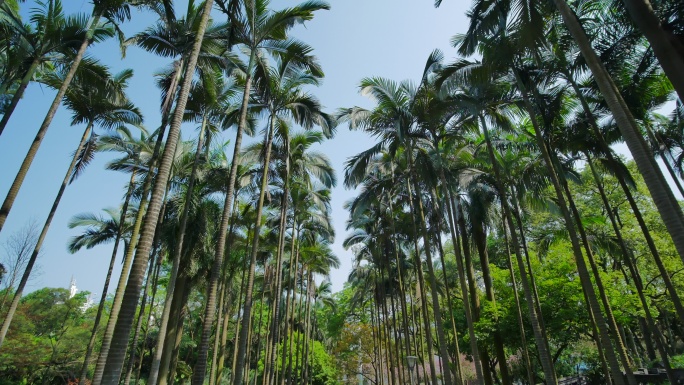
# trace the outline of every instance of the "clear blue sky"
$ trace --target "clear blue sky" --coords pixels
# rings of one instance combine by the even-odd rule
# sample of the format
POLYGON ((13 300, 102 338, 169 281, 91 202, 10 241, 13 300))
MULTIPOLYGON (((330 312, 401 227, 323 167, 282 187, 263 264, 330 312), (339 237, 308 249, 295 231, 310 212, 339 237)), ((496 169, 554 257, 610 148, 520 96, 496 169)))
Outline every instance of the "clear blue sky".
MULTIPOLYGON (((444 50, 448 59, 455 55, 448 42, 453 34, 465 31, 467 22, 464 13, 470 2, 461 0, 445 1, 441 8, 435 9, 431 0, 332 0, 330 11, 318 12, 313 20, 293 31, 293 35, 314 47, 326 74, 324 84, 315 92, 330 113, 341 107, 370 106, 369 101, 358 93, 358 83, 365 76, 380 76, 397 80, 416 79, 420 76, 427 56, 435 47, 444 50)), ((74 214, 86 212, 100 213, 102 208, 119 205, 128 179, 124 174, 103 170, 108 157, 100 155, 77 181, 68 187, 45 242, 38 273, 27 289, 31 291, 41 287, 67 287, 72 276, 76 279, 78 288, 100 294, 111 252, 111 244, 70 255, 66 249, 67 240, 78 232, 67 228, 67 223, 74 214)), ((70 115, 66 108, 60 108, 40 149, 0 237, 0 242, 30 220, 36 220, 42 226, 84 127, 69 127, 70 115)), ((37 84, 31 84, 0 139, 0 194, 4 197, 54 95, 53 91, 37 84)), ((113 40, 92 47, 88 53, 108 64, 116 71, 131 67, 136 71, 129 90, 132 99, 145 114, 145 126, 152 129, 159 124, 159 97, 152 74, 169 63, 135 47, 130 48, 125 59, 121 58, 117 45, 113 40)), ((338 236, 333 248, 343 265, 331 275, 335 290, 341 289, 351 267, 352 255, 341 247, 347 214, 342 205, 354 195, 340 186, 333 191, 333 221, 338 236)), ((336 137, 318 149, 329 156, 341 180, 343 165, 346 158, 370 146, 373 142, 361 133, 349 131, 346 126, 340 126, 336 137)), ((123 28, 128 37, 154 23, 152 14, 136 14, 123 28)), ((85 0, 63 0, 66 13, 90 12, 90 3, 85 0)), ((271 3, 274 10, 297 4, 293 1, 278 0, 271 3)), ((186 1, 176 1, 179 16, 185 13, 186 1)), ((195 132, 191 124, 183 127, 184 138, 195 132)), ((22 7, 24 16, 34 4, 29 0, 22 7)), ((226 132, 226 138, 232 137, 235 132, 226 132)), ((222 14, 214 13, 216 19, 222 19, 222 14)), ((120 255, 116 267, 120 269, 120 255)), ((116 270, 114 281, 119 278, 116 270)))

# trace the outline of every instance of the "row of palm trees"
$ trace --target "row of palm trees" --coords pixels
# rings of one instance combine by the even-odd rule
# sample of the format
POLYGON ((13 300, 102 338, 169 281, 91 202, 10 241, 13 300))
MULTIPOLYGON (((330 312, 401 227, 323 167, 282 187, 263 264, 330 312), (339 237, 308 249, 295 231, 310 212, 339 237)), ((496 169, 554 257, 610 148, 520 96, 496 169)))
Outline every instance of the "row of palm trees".
POLYGON ((302 373, 310 373, 314 340, 320 339, 314 308, 329 306, 330 284, 324 279, 339 263, 331 250, 330 190, 337 182, 328 158, 311 148, 333 136, 336 123, 308 90, 320 84, 323 74, 311 47, 287 34, 294 26, 311 19, 316 11, 330 8, 325 2, 311 1, 279 11, 271 10, 268 0, 190 2, 186 15, 177 18, 172 1, 95 0, 91 17, 65 15, 59 0, 36 1, 29 22, 22 21, 15 1, 2 2, 3 69, 7 103, 3 117, 3 129, 30 82, 46 84, 58 92, 1 208, 0 227, 1 232, 24 178, 58 107, 63 104, 73 112, 73 124, 86 124, 86 128, 10 307, 4 313, 0 344, 10 335, 12 318, 64 190, 99 152, 113 152, 117 156, 107 168, 131 174, 122 206, 102 216, 87 213, 76 216, 69 226, 84 228, 84 232, 70 241, 69 248, 73 252, 111 241, 114 246, 100 304, 78 378, 80 383, 113 384, 140 378, 145 363, 149 383, 175 383, 180 363, 193 362, 192 383, 243 382, 260 379, 264 384, 292 382, 302 373), (126 88, 133 71, 111 74, 108 68, 85 54, 91 45, 118 34, 122 47, 133 45, 170 60, 169 67, 157 75, 162 97, 160 126, 149 132, 142 127, 142 114, 127 98, 126 88), (118 25, 128 19, 135 8, 153 11, 159 21, 127 40, 118 25), (182 362, 179 355, 185 329, 196 330, 197 350, 182 362), (110 304, 107 297, 119 247, 123 249, 122 272, 110 304), (236 127, 231 159, 227 159, 228 143, 217 145, 220 132, 236 127), (181 124, 199 126, 193 141, 180 140, 181 124), (242 136, 256 134, 262 124, 263 140, 242 148, 242 136), (145 347, 153 329, 157 334, 151 354, 145 356, 145 347), (215 4, 227 21, 219 23, 210 17, 215 4), (198 294, 204 310, 189 314, 198 294), (94 128, 108 130, 103 134, 94 133, 94 128), (227 362, 232 351, 230 371, 227 362))
POLYGON ((462 57, 448 64, 439 50, 432 53, 418 82, 398 82, 380 77, 362 79, 359 89, 375 101, 372 109, 353 107, 340 110, 338 118, 376 138, 376 144, 348 160, 345 169, 345 185, 361 191, 348 205, 352 234, 346 241, 359 260, 350 278, 359 304, 369 302, 378 366, 374 378, 380 383, 405 383, 409 375, 402 361, 407 354, 420 357, 430 383, 462 384, 465 379, 459 360, 461 348, 472 358, 476 382, 510 384, 516 381, 558 383, 558 357, 566 346, 555 345, 544 320, 553 317, 541 307, 547 294, 540 289, 532 257, 561 237, 581 287, 586 313, 577 313, 577 319, 588 317, 606 383, 635 385, 635 352, 625 339, 625 324, 618 323, 610 291, 635 296, 644 324, 643 336, 656 351, 671 383, 676 382, 670 361, 681 338, 681 302, 674 276, 684 260, 681 244, 682 210, 655 159, 659 155, 676 181, 681 178, 681 164, 667 151, 682 152, 676 144, 682 129, 680 100, 669 120, 653 111, 682 93, 676 85, 683 67, 680 37, 684 12, 680 2, 627 0, 618 2, 473 1, 468 31, 451 39, 462 57), (492 259, 494 239, 506 246, 503 263, 514 289, 521 350, 505 345, 496 309, 502 294, 496 292, 492 259), (633 176, 611 146, 624 140, 650 194, 649 207, 656 209, 667 234, 665 245, 656 243, 635 196, 633 176), (609 225, 609 243, 593 234, 589 217, 578 205, 578 162, 589 170, 585 182, 597 186, 591 195, 600 197, 600 215, 609 225), (604 179, 613 176, 627 206, 621 214, 606 192, 604 179), (658 296, 666 297, 675 325, 669 325, 651 290, 654 280, 659 281, 658 296), (526 368, 524 378, 511 377, 510 356, 519 355, 526 368), (456 274, 449 278, 445 239, 453 246, 456 274), (625 273, 620 279, 605 280, 606 265, 625 273), (636 218, 635 228, 626 228, 620 219, 629 214, 636 218), (627 241, 625 234, 639 231, 638 246, 627 241), (467 334, 468 348, 458 346, 459 333, 467 334), (493 325, 485 338, 477 331, 485 323, 493 325), (534 218, 547 211, 554 213, 541 224, 534 218), (459 316, 464 316, 467 330, 456 330, 459 316), (678 337, 667 340, 662 336, 671 329, 678 337), (654 275, 642 273, 647 267, 656 265, 654 275))

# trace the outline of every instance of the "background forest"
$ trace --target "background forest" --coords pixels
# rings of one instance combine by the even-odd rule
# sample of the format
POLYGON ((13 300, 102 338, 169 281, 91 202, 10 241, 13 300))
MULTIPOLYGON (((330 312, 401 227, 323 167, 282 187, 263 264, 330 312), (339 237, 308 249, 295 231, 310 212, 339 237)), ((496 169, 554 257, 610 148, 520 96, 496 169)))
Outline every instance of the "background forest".
MULTIPOLYGON (((261 0, 91 0, 75 11, 61 0, 0 0, 0 144, 14 130, 36 132, 26 151, 17 170, 4 168, 0 177, 8 188, 0 210, 0 321, 0 384, 164 384, 359 385, 440 384, 450 385, 587 384, 635 385, 646 382, 684 382, 684 218, 681 201, 684 191, 684 2, 673 0, 572 1, 560 0, 474 0, 467 10, 465 30, 450 37, 455 59, 437 49, 423 59, 422 70, 397 79, 374 73, 352 85, 366 99, 362 105, 324 106, 318 94, 325 75, 315 49, 295 33, 336 6, 315 0, 298 3, 261 0), (71 254, 107 249, 108 268, 98 295, 72 288, 33 288, 30 283, 38 275, 64 275, 62 269, 44 271, 38 264, 64 198, 85 174, 122 175, 127 182, 121 187, 105 177, 98 190, 117 190, 120 199, 96 212, 70 211, 68 225, 75 235, 62 240, 71 254), (53 164, 48 173, 61 175, 60 185, 24 183, 60 110, 69 114, 69 125, 82 134, 76 146, 61 149, 71 159, 65 170, 53 164), (154 102, 135 103, 135 74, 150 65, 118 70, 129 50, 140 50, 162 62, 152 77, 157 88, 154 102), (30 90, 41 87, 52 101, 37 129, 22 122, 18 108, 32 108, 30 90), (39 223, 21 215, 20 196, 47 192, 54 201, 39 223), (344 148, 352 155, 336 165, 324 148, 350 129, 366 138, 344 148), (336 234, 332 190, 339 184, 354 194, 347 202, 344 234, 336 234), (335 292, 331 277, 349 257, 353 261, 344 288, 335 292), (116 63, 101 58, 94 49, 118 46, 116 63), (335 236, 342 240, 345 257, 335 250, 335 236), (141 15, 152 21, 142 26, 130 20, 141 15)), ((363 64, 351 54, 344 66, 363 64)))

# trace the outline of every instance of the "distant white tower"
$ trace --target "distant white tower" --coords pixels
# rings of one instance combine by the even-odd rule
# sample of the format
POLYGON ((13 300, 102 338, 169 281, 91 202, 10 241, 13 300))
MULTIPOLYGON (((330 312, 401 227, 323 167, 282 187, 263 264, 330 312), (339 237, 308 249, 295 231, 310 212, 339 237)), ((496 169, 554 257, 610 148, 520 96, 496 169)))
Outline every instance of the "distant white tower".
POLYGON ((70 294, 69 298, 73 298, 76 294, 78 291, 77 287, 76 286, 76 281, 72 275, 70 285, 70 294))

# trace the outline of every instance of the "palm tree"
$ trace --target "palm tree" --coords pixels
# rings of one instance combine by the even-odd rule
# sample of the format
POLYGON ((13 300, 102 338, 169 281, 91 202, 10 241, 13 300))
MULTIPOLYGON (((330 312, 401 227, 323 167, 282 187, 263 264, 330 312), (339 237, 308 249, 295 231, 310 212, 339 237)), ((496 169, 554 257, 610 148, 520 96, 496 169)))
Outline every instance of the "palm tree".
MULTIPOLYGON (((287 31, 293 27, 295 23, 312 19, 314 11, 330 7, 325 3, 313 1, 275 13, 268 10, 269 0, 253 0, 244 4, 244 14, 233 15, 237 18, 231 21, 238 27, 233 33, 232 38, 249 52, 249 58, 245 71, 245 83, 239 117, 229 180, 224 203, 224 210, 216 246, 215 260, 210 279, 202 338, 200 346, 204 354, 200 354, 200 358, 193 374, 193 384, 202 384, 205 375, 206 357, 215 309, 217 285, 224 255, 226 236, 232 205, 232 201, 243 132, 247 126, 248 106, 254 73, 257 66, 257 59, 263 51, 269 52, 286 52, 299 60, 303 65, 307 65, 316 76, 316 64, 310 61, 308 47, 292 39, 287 39, 287 31)), ((246 335, 248 328, 242 328, 237 356, 238 361, 233 378, 237 385, 241 385, 247 346, 246 335)), ((248 286, 244 304, 251 306, 252 291, 248 286)), ((243 317, 243 325, 249 322, 249 312, 245 311, 248 316, 243 317)), ((249 273, 248 281, 253 281, 253 273, 249 273)), ((255 222, 260 224, 260 217, 255 222)), ((262 179, 266 184, 267 178, 262 179)))
MULTIPOLYGON (((159 154, 161 150, 168 119, 171 114, 177 86, 181 69, 179 65, 174 65, 170 69, 159 74, 158 85, 162 90, 163 97, 161 106, 162 122, 156 133, 156 140, 152 151, 148 151, 148 156, 142 163, 147 172, 141 190, 140 198, 131 236, 131 240, 124 254, 122 265, 122 272, 129 272, 131 266, 147 206, 155 170, 159 162, 159 154)), ((100 351, 95 369, 93 382, 100 382, 108 354, 126 286, 127 274, 120 274, 108 322, 102 340, 100 351)), ((114 147, 118 146, 116 139, 114 147)), ((160 210, 160 217, 164 211, 160 210)), ((82 377, 80 381, 86 381, 82 377)))
MULTIPOLYGON (((384 148, 389 149, 390 155, 405 157, 407 164, 407 176, 406 181, 409 198, 408 202, 412 212, 418 217, 416 232, 414 257, 416 266, 422 266, 418 258, 418 233, 422 238, 426 262, 428 282, 430 286, 433 312, 435 320, 442 320, 438 296, 437 284, 427 226, 422 190, 417 170, 424 166, 415 160, 421 158, 422 145, 420 106, 422 94, 425 88, 429 73, 437 60, 435 55, 431 55, 426 64, 421 83, 417 88, 408 82, 399 84, 383 78, 371 78, 362 80, 361 88, 364 93, 373 95, 379 104, 373 111, 363 111, 357 108, 348 110, 340 116, 352 121, 352 127, 359 126, 368 132, 379 137, 381 141, 372 148, 358 155, 354 161, 348 163, 363 172, 363 165, 369 164, 369 159, 384 148)), ((435 325, 440 356, 447 361, 446 340, 441 321, 435 325)), ((423 305, 423 315, 428 351, 431 356, 432 342, 426 304, 423 305)), ((423 285, 423 274, 417 273, 422 300, 427 289, 423 285)), ((445 383, 452 384, 450 370, 444 370, 445 383)), ((433 382, 436 382, 436 372, 433 361, 430 360, 433 382)))
POLYGON ((114 25, 128 19, 130 15, 130 8, 132 4, 143 5, 154 0, 104 0, 94 2, 92 14, 86 25, 89 26, 77 51, 71 60, 67 71, 63 76, 56 95, 27 153, 0 209, 0 231, 1 231, 22 185, 25 177, 48 129, 84 57, 86 51, 90 45, 114 34, 110 28, 108 33, 95 34, 96 31, 101 30, 108 25, 114 25))
MULTIPOLYGON (((139 125, 142 121, 142 116, 135 106, 127 99, 124 93, 128 81, 132 76, 132 70, 126 70, 108 79, 98 87, 93 87, 92 78, 85 76, 76 79, 76 83, 65 96, 65 103, 74 113, 72 120, 72 125, 86 123, 86 128, 67 171, 25 270, 7 315, 0 331, 0 347, 1 347, 17 306, 29 277, 36 259, 41 249, 43 242, 66 187, 84 166, 78 163, 87 163, 90 156, 83 151, 87 151, 86 145, 92 133, 93 126, 97 124, 104 128, 111 128, 123 124, 130 124, 139 125)), ((59 84, 60 78, 55 75, 54 82, 59 84)))
POLYGON ((649 153, 647 146, 634 118, 613 80, 592 46, 575 13, 564 0, 553 0, 568 30, 573 37, 586 61, 605 100, 636 163, 639 170, 643 176, 650 193, 682 259, 684 262, 684 225, 682 212, 660 169, 653 158, 649 153))
MULTIPOLYGON (((268 168, 270 168, 273 141, 276 129, 281 137, 283 142, 289 144, 288 132, 290 124, 288 117, 306 129, 311 129, 315 125, 320 126, 327 137, 331 137, 334 123, 328 115, 322 112, 320 103, 316 98, 302 90, 305 85, 319 85, 319 78, 315 76, 306 68, 301 68, 295 57, 285 57, 281 59, 276 59, 274 68, 265 68, 261 70, 263 78, 257 79, 257 99, 269 114, 269 124, 266 141, 258 153, 264 153, 262 179, 259 202, 257 206, 257 214, 262 209, 268 175, 268 168)), ((259 243, 258 231, 260 226, 258 214, 255 234, 252 244, 252 252, 254 256, 259 243)), ((267 377, 271 375, 274 356, 271 356, 271 362, 266 362, 264 372, 267 377)), ((276 266, 277 272, 282 270, 282 251, 277 256, 276 266)), ((271 348, 275 343, 274 337, 277 329, 274 323, 272 329, 271 348)), ((276 321, 279 308, 277 298, 274 312, 276 321)), ((276 279, 276 292, 279 292, 280 280, 279 275, 276 279)), ((290 154, 287 154, 285 160, 289 161, 290 154)), ((283 199, 288 192, 284 191, 283 199)), ((306 149, 296 149, 301 151, 306 149)))
MULTIPOLYGON (((189 107, 186 119, 200 124, 200 132, 197 139, 197 147, 192 164, 192 170, 187 182, 188 196, 185 200, 181 214, 174 254, 172 261, 172 268, 166 292, 166 297, 159 330, 159 335, 148 382, 156 385, 159 372, 167 327, 171 309, 171 302, 174 297, 175 284, 180 263, 188 217, 196 180, 204 148, 210 148, 205 142, 211 142, 205 138, 219 124, 223 123, 232 124, 229 120, 225 122, 223 115, 231 112, 232 100, 237 92, 235 85, 229 80, 226 85, 221 72, 208 74, 202 77, 202 81, 194 88, 189 100, 189 107)), ((165 383, 166 379, 164 375, 161 382, 165 383)))
MULTIPOLYGON (((316 181, 326 188, 331 188, 335 185, 336 179, 330 162, 324 154, 311 150, 311 146, 323 142, 325 138, 321 132, 310 130, 299 133, 290 133, 288 124, 282 124, 274 144, 273 152, 275 159, 279 160, 280 165, 276 168, 280 173, 280 178, 282 182, 282 197, 280 203, 279 231, 277 244, 276 261, 276 271, 283 271, 285 239, 289 215, 290 191, 290 182, 295 180, 305 186, 310 186, 316 181)), ((275 379, 275 365, 277 342, 279 341, 281 304, 282 296, 278 294, 273 302, 271 325, 267 349, 272 350, 265 363, 264 374, 266 384, 271 384, 275 379)), ((282 293, 282 274, 277 274, 276 279, 274 293, 282 293)), ((292 217, 296 216, 296 207, 292 207, 292 217)), ((260 146, 255 146, 253 150, 257 150, 260 146)), ((286 358, 283 354, 282 359, 286 358)))
MULTIPOLYGON (((15 71, 16 75, 14 81, 19 83, 17 89, 13 93, 9 104, 4 111, 0 126, 0 136, 4 130, 13 112, 27 87, 32 80, 42 72, 49 72, 52 65, 61 66, 68 65, 70 58, 70 52, 78 49, 80 42, 84 40, 85 36, 87 17, 80 15, 66 17, 63 12, 62 4, 60 0, 37 1, 38 6, 31 13, 31 24, 24 24, 14 12, 6 12, 14 34, 11 38, 15 49, 7 54, 19 59, 20 64, 15 71)), ((110 28, 97 27, 93 32, 93 40, 98 41, 112 36, 113 32, 110 28)), ((9 79, 2 82, 7 83, 9 79)))
MULTIPOLYGON (((128 337, 130 333, 151 249, 155 231, 164 196, 173 158, 180 133, 180 129, 193 79, 204 36, 209 20, 213 0, 207 0, 204 5, 191 52, 188 58, 177 100, 166 143, 159 166, 157 176, 152 187, 152 192, 146 215, 142 225, 142 229, 123 298, 121 307, 112 338, 112 344, 106 356, 106 364, 102 371, 102 385, 114 385, 118 384, 122 369, 128 344, 128 337)), ((100 381, 96 381, 95 385, 100 385, 100 381)))

